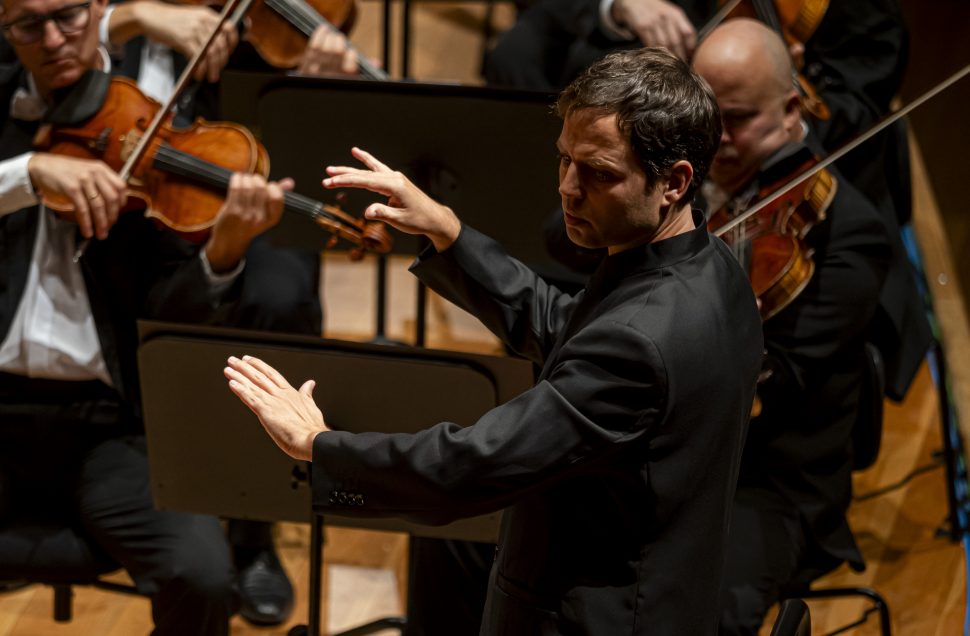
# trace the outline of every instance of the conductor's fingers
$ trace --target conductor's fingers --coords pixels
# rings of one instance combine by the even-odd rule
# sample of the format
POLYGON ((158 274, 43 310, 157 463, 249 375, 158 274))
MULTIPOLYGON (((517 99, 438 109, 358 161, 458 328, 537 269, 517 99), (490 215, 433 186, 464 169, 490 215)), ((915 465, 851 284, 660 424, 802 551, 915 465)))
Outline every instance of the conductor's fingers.
POLYGON ((313 398, 313 391, 317 383, 313 380, 307 380, 299 389, 300 393, 304 395, 308 398, 312 400, 313 398))
POLYGON ((400 229, 405 229, 400 225, 403 221, 405 214, 404 210, 379 203, 374 203, 367 207, 364 212, 364 216, 367 220, 382 221, 400 229))
POLYGON ((398 189, 401 183, 396 179, 392 179, 394 173, 376 173, 364 171, 359 173, 349 174, 351 173, 337 175, 325 179, 321 182, 325 188, 333 188, 346 187, 366 189, 387 196, 393 196, 399 194, 398 189))
POLYGON ((376 172, 391 172, 390 168, 381 162, 374 156, 368 152, 358 147, 353 147, 351 151, 353 156, 362 162, 376 172))
POLYGON ((328 166, 324 169, 328 175, 334 176, 344 174, 374 174, 371 170, 348 166, 328 166))
POLYGON ((288 381, 274 368, 260 359, 252 356, 244 355, 242 360, 248 363, 254 367, 272 381, 280 388, 292 388, 288 381))
POLYGON ((253 385, 255 389, 261 390, 267 393, 272 393, 279 388, 276 382, 271 380, 257 368, 247 361, 239 359, 233 356, 228 359, 229 367, 239 373, 253 385))
POLYGON ((226 367, 224 370, 224 375, 228 380, 230 390, 249 408, 259 416, 259 407, 262 401, 257 397, 257 393, 251 382, 240 373, 231 367, 226 367))

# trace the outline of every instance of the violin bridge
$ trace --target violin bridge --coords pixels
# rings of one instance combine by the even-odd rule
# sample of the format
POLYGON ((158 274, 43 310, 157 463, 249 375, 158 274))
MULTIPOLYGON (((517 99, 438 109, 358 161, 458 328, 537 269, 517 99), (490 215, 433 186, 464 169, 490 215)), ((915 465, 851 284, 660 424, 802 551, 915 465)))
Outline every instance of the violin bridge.
POLYGON ((121 161, 126 163, 140 140, 141 136, 137 131, 133 131, 126 134, 121 134, 118 139, 121 145, 120 155, 121 161))

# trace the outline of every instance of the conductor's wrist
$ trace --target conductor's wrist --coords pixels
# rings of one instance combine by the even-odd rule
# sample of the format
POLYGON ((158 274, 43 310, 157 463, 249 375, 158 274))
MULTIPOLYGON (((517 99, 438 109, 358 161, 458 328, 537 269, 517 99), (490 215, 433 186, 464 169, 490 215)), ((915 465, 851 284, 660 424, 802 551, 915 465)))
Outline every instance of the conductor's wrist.
POLYGON ((450 208, 445 208, 447 212, 447 216, 440 231, 428 236, 435 248, 439 253, 444 252, 454 244, 461 232, 461 223, 451 210, 450 208))

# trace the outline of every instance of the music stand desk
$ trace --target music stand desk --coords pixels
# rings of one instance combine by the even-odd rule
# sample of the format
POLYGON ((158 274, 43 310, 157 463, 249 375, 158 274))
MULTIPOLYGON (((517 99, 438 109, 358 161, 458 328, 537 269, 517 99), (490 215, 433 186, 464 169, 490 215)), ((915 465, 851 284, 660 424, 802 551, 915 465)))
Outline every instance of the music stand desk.
MULTIPOLYGON (((532 387, 532 365, 512 358, 347 342, 303 336, 141 321, 138 357, 153 496, 158 509, 187 511, 233 518, 313 523, 311 554, 311 634, 318 635, 319 570, 322 562, 322 520, 312 512, 307 464, 290 459, 276 447, 249 409, 230 392, 222 372, 229 356, 253 355, 269 362, 297 386, 308 378, 316 379, 315 397, 333 428, 350 431, 413 432, 446 420, 469 426, 487 411, 532 387)), ((425 526, 395 519, 362 519, 327 515, 328 524, 403 532, 413 535, 495 543, 500 512, 439 526, 425 526)))

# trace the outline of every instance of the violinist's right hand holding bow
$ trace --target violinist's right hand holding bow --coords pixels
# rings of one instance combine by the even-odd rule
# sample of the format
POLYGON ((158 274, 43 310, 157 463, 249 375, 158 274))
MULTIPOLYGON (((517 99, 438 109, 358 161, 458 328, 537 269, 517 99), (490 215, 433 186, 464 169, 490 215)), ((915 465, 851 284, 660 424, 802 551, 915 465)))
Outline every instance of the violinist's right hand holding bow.
POLYGON ((373 203, 364 211, 364 217, 368 220, 382 221, 408 234, 422 234, 430 239, 437 251, 442 252, 453 244, 461 231, 461 222, 450 208, 434 201, 401 173, 390 168, 369 153, 358 148, 352 148, 352 155, 365 165, 366 169, 343 166, 329 166, 326 170, 329 177, 322 181, 325 188, 351 187, 365 189, 388 196, 387 204, 373 203))

